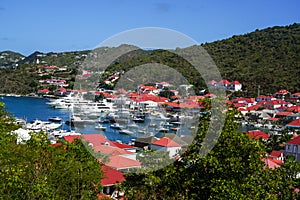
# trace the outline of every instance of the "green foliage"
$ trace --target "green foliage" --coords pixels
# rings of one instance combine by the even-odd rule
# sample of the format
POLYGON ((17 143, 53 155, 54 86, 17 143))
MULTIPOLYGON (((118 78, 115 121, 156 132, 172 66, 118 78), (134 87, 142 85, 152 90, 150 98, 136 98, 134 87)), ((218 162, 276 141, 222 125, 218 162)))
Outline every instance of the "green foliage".
POLYGON ((18 127, 12 123, 11 118, 8 119, 1 103, 0 114, 0 199, 95 199, 101 188, 100 181, 102 175, 99 162, 89 153, 81 141, 78 140, 73 143, 64 142, 59 146, 50 146, 47 137, 44 133, 35 134, 31 134, 31 139, 25 144, 16 144, 16 136, 9 133, 18 127))
POLYGON ((172 164, 162 169, 152 172, 141 174, 131 174, 127 175, 127 180, 123 185, 126 194, 129 199, 292 199, 298 197, 293 191, 298 184, 298 179, 295 175, 300 172, 299 163, 287 161, 282 168, 272 170, 266 168, 262 160, 264 153, 263 145, 260 141, 250 140, 248 136, 236 131, 237 125, 234 121, 235 112, 228 112, 224 128, 218 142, 207 156, 201 157, 199 153, 201 145, 203 141, 208 128, 209 119, 208 115, 202 117, 201 122, 200 129, 194 141, 180 159, 172 164))
MULTIPOLYGON (((267 94, 272 93, 280 89, 287 89, 293 92, 300 91, 300 87, 297 80, 300 75, 300 25, 296 23, 295 24, 281 27, 277 26, 261 30, 257 30, 251 33, 230 38, 202 45, 207 51, 218 67, 221 74, 224 79, 237 80, 243 84, 243 96, 252 96, 257 94, 258 87, 260 87, 261 93, 267 94)), ((73 77, 78 73, 82 73, 79 68, 90 51, 77 51, 79 52, 47 53, 36 52, 22 60, 19 59, 23 56, 10 51, 11 56, 7 57, 14 62, 6 62, 6 66, 12 67, 0 70, 0 93, 15 93, 24 94, 36 91, 38 89, 31 82, 39 79, 36 73, 37 67, 36 60, 38 59, 42 62, 41 66, 46 65, 68 66, 68 73, 56 73, 55 75, 60 77, 67 78, 73 77), (18 69, 13 69, 13 64, 19 64, 18 69)), ((139 49, 123 55, 115 60, 111 65, 109 61, 99 59, 93 62, 93 56, 89 57, 90 63, 87 70, 96 72, 103 68, 105 64, 110 64, 107 69, 107 75, 111 74, 116 71, 123 71, 127 72, 134 68, 147 63, 156 63, 168 66, 174 69, 185 77, 187 81, 195 86, 195 91, 206 88, 206 84, 199 73, 185 60, 177 55, 176 52, 186 51, 193 52, 193 48, 198 48, 193 46, 183 49, 177 49, 173 51, 159 50, 145 50, 139 49)), ((116 48, 107 48, 103 47, 96 50, 101 54, 113 54, 116 48)), ((148 77, 147 74, 142 73, 138 75, 141 80, 148 77)), ((90 82, 97 83, 98 76, 92 76, 90 82)), ((101 82, 101 78, 100 83, 102 87, 113 88, 113 85, 106 85, 101 82)), ((121 45, 121 47, 126 49, 128 45, 121 45)), ((165 78, 169 78, 167 73, 165 78)))
POLYGON ((234 36, 228 39, 204 44, 203 46, 212 57, 220 70, 222 77, 231 80, 239 80, 243 85, 243 90, 247 90, 248 95, 253 95, 257 94, 257 88, 261 85, 261 92, 266 94, 271 93, 272 94, 280 89, 287 89, 292 92, 299 91, 300 87, 298 83, 298 78, 300 74, 300 58, 299 54, 300 50, 300 24, 295 24, 281 27, 277 26, 274 27, 256 31, 248 34, 238 36, 234 36))

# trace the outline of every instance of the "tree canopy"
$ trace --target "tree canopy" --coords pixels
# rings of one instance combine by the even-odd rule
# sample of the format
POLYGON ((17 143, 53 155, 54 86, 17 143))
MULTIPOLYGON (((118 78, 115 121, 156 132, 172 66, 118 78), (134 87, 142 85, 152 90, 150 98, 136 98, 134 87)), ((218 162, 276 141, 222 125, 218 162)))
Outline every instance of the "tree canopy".
POLYGON ((272 169, 266 168, 262 160, 265 156, 265 151, 263 143, 258 140, 252 140, 245 134, 237 132, 237 124, 234 120, 235 112, 228 112, 224 128, 217 143, 209 154, 204 157, 200 156, 199 151, 207 129, 209 120, 209 116, 202 117, 200 126, 201 128, 193 143, 181 157, 181 158, 168 166, 159 170, 142 174, 131 174, 127 175, 127 181, 122 184, 128 199, 288 199, 299 198, 298 194, 294 192, 295 188, 299 186, 299 179, 295 175, 300 172, 299 164, 293 160, 288 160, 279 168, 272 169))
POLYGON ((13 119, 9 117, 3 108, 5 104, 1 103, 0 112, 0 199, 96 199, 97 195, 101 189, 101 185, 100 181, 102 176, 101 167, 99 163, 88 151, 79 139, 73 143, 62 142, 60 146, 51 146, 45 134, 41 133, 37 134, 33 133, 30 140, 23 144, 16 144, 16 135, 9 134, 13 130, 19 127, 13 123, 13 119))

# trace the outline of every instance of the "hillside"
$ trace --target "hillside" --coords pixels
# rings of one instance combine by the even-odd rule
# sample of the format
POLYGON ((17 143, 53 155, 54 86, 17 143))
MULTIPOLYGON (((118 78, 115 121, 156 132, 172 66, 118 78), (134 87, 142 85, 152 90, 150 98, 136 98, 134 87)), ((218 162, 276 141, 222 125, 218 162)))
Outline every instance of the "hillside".
POLYGON ((289 89, 291 92, 300 91, 300 85, 299 81, 300 73, 300 24, 292 24, 294 25, 280 27, 278 26, 257 31, 247 34, 238 36, 234 36, 228 39, 205 44, 203 46, 213 58, 220 70, 223 77, 232 80, 238 80, 243 84, 245 89, 252 95, 257 93, 258 86, 260 86, 263 94, 272 93, 280 89, 289 89))
POLYGON ((0 52, 0 68, 13 67, 15 66, 15 64, 22 60, 22 59, 26 57, 24 56, 19 53, 14 52, 10 51, 2 51, 4 52, 0 52))
MULTIPOLYGON (((210 43, 201 44, 212 57, 219 69, 223 78, 231 81, 236 80, 240 81, 243 85, 244 95, 249 96, 256 95, 259 86, 262 94, 269 94, 281 89, 286 89, 292 92, 300 91, 299 76, 300 78, 300 24, 295 24, 287 26, 277 26, 260 30, 256 30, 253 32, 210 43)), ((44 78, 63 78, 72 82, 84 60, 90 55, 93 60, 93 54, 88 51, 80 51, 56 53, 52 52, 48 53, 36 52, 25 58, 20 54, 12 52, 0 52, 0 65, 5 66, 0 71, 0 93, 19 93, 24 94, 42 89, 44 86, 38 84, 38 80, 44 78), (39 71, 45 66, 53 65, 59 67, 66 67, 67 71, 40 74, 39 71)), ((110 74, 114 71, 128 71, 133 67, 148 63, 160 63, 172 67, 185 76, 188 81, 193 84, 199 89, 205 87, 205 82, 198 76, 196 71, 192 69, 190 64, 177 56, 176 51, 172 52, 161 50, 144 50, 138 49, 120 57, 107 68, 110 74)), ((98 70, 99 66, 114 60, 114 52, 123 52, 127 48, 133 48, 128 45, 122 45, 117 48, 100 48, 95 50, 102 55, 107 54, 113 54, 106 60, 100 60, 92 64, 90 71, 98 70)), ((187 51, 191 51, 195 47, 188 47, 187 51)))

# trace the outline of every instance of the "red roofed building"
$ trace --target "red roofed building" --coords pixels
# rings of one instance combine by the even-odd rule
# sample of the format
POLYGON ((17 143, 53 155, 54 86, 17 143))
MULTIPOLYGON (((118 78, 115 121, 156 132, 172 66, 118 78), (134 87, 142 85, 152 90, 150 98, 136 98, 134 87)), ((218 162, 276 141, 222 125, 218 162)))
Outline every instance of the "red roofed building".
POLYGON ((217 86, 226 88, 230 86, 229 85, 231 84, 228 80, 224 79, 226 80, 222 80, 217 83, 217 86))
POLYGON ((125 144, 122 144, 118 142, 113 142, 112 140, 111 145, 112 146, 114 146, 119 148, 124 149, 128 151, 134 152, 135 154, 136 150, 136 147, 125 144))
POLYGON ((276 118, 283 118, 293 114, 293 112, 279 112, 276 114, 276 118))
POLYGON ((248 134, 250 138, 258 139, 261 138, 264 140, 268 139, 269 138, 271 137, 267 134, 259 130, 251 130, 253 131, 249 131, 245 133, 248 134))
POLYGON ((285 154, 287 155, 291 155, 295 156, 295 158, 299 163, 300 161, 300 136, 296 136, 296 137, 287 142, 285 146, 285 154))
POLYGON ((272 169, 279 168, 282 163, 282 161, 280 160, 275 160, 268 158, 264 158, 261 160, 265 163, 266 167, 272 169))
POLYGON ((296 98, 300 98, 300 92, 298 92, 291 95, 291 96, 296 98))
POLYGON ((257 102, 264 101, 262 100, 267 101, 276 100, 276 98, 272 96, 269 96, 261 95, 257 97, 256 100, 257 102))
POLYGON ((218 81, 212 80, 208 82, 208 85, 215 86, 216 86, 217 82, 218 81))
POLYGON ((300 119, 297 119, 287 124, 286 127, 290 129, 300 129, 300 119))
POLYGON ((156 149, 158 151, 163 151, 168 152, 170 157, 174 157, 181 149, 181 145, 177 143, 171 139, 166 137, 164 137, 152 143, 150 146, 151 149, 156 149))
POLYGON ((119 171, 108 166, 103 165, 101 168, 101 169, 103 173, 103 180, 102 178, 101 183, 104 187, 103 190, 105 194, 112 194, 115 188, 114 187, 115 184, 120 183, 125 180, 125 178, 123 174, 123 172, 119 171))
POLYGON ((81 136, 79 135, 70 135, 68 136, 64 136, 63 139, 71 143, 72 142, 76 139, 81 139, 81 136))
POLYGON ((106 138, 103 134, 97 133, 99 134, 85 134, 81 135, 83 139, 84 140, 91 144, 94 147, 102 145, 110 145, 111 143, 111 141, 106 138))
POLYGON ((52 71, 56 70, 56 66, 45 66, 44 69, 44 71, 48 72, 52 72, 52 71))
POLYGON ((292 106, 287 109, 287 111, 291 112, 298 113, 300 112, 300 106, 296 105, 294 106, 292 106))
POLYGON ((62 96, 66 94, 67 90, 64 88, 59 88, 53 93, 58 96, 62 96))
POLYGON ((268 108, 269 109, 276 109, 281 107, 285 107, 286 108, 292 105, 292 104, 289 103, 282 100, 270 100, 272 101, 268 101, 264 103, 264 107, 268 108))
POLYGON ((249 107, 248 106, 247 110, 250 111, 258 110, 262 108, 260 105, 254 105, 249 107))
POLYGON ((284 160, 284 156, 283 152, 274 150, 269 154, 268 158, 275 160, 282 160, 283 161, 284 160))
POLYGON ((107 145, 102 145, 94 147, 94 149, 95 151, 105 155, 109 155, 111 156, 118 155, 123 156, 130 159, 136 160, 136 154, 132 152, 120 148, 107 145))
POLYGON ((141 167, 141 163, 139 161, 127 158, 119 155, 114 155, 116 156, 111 156, 109 157, 107 162, 105 163, 104 164, 117 170, 123 171, 123 172, 127 171, 132 168, 139 168, 141 167))
POLYGON ((239 91, 242 89, 242 84, 241 83, 237 81, 234 81, 230 83, 227 88, 230 90, 239 91))
POLYGON ((43 90, 38 90, 38 93, 41 94, 47 94, 51 92, 50 90, 46 89, 41 89, 43 90))
POLYGON ((274 96, 277 98, 282 98, 286 97, 284 96, 291 93, 290 92, 286 90, 282 89, 284 90, 281 90, 277 92, 275 92, 274 96))

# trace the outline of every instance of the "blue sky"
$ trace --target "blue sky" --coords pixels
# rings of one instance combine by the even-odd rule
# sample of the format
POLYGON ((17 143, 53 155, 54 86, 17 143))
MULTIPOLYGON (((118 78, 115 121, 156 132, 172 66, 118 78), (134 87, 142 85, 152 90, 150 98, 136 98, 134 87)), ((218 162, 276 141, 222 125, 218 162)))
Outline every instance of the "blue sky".
POLYGON ((250 0, 246 1, 236 0, 209 0, 205 1, 199 0, 171 0, 167 1, 159 0, 88 0, 84 1, 68 0, 30 0, 26 1, 14 0, 0 0, 0 51, 7 50, 17 51, 27 56, 36 50, 45 52, 55 51, 53 52, 92 49, 104 40, 120 32, 135 28, 148 27, 159 27, 172 29, 185 34, 200 43, 210 42, 218 40, 264 28, 276 25, 288 25, 296 22, 300 23, 300 1, 296 0, 250 0))

